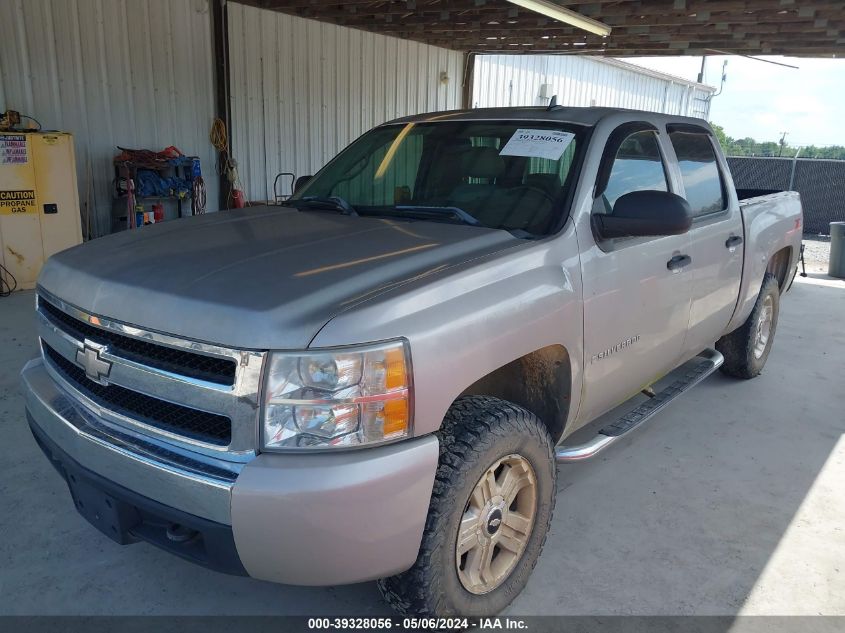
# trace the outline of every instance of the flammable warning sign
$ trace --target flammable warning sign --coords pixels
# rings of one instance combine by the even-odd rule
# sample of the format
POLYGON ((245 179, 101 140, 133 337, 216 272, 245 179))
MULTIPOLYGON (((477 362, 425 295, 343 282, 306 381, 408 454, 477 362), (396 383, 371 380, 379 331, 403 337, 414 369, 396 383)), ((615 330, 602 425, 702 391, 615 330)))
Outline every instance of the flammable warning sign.
POLYGON ((0 215, 5 215, 31 213, 37 213, 36 205, 35 190, 0 190, 0 215))
POLYGON ((25 165, 28 161, 27 139, 25 135, 14 135, 4 134, 0 136, 0 165, 25 165))

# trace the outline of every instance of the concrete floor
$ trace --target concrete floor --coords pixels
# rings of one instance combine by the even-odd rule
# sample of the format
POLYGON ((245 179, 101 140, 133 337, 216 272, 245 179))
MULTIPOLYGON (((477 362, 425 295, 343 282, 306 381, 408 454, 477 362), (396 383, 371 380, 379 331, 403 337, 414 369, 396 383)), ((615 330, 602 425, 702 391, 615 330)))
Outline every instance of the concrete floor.
MULTIPOLYGON (((845 382, 845 284, 816 272, 799 281, 783 302, 776 342, 763 376, 751 381, 736 381, 716 374, 645 427, 592 462, 560 467, 557 511, 545 551, 526 590, 509 609, 509 614, 845 614, 845 382)), ((26 428, 17 376, 20 366, 36 353, 31 292, 22 292, 0 301, 0 614, 389 614, 373 583, 331 588, 288 587, 217 574, 182 561, 143 543, 121 548, 100 535, 76 514, 65 486, 40 453, 26 428)))

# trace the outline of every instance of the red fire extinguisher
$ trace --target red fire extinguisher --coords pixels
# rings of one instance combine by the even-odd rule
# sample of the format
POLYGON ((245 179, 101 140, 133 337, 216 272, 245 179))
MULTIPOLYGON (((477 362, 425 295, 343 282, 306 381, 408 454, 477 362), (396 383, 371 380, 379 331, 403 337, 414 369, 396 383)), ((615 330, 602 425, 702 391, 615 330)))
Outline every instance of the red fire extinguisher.
POLYGON ((233 204, 233 208, 243 208, 245 205, 245 198, 242 190, 234 189, 232 193, 233 204))

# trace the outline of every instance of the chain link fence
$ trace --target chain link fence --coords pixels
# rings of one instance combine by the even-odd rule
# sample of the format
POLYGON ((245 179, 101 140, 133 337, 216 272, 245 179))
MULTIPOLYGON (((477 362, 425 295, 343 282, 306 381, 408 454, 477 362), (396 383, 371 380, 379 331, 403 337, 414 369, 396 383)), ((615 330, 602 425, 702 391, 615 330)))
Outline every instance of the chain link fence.
POLYGON ((794 190, 800 192, 804 214, 804 232, 810 234, 829 234, 829 223, 836 221, 845 221, 845 160, 807 159, 800 159, 769 157, 728 157, 729 166, 737 189, 752 189, 774 191, 794 190))

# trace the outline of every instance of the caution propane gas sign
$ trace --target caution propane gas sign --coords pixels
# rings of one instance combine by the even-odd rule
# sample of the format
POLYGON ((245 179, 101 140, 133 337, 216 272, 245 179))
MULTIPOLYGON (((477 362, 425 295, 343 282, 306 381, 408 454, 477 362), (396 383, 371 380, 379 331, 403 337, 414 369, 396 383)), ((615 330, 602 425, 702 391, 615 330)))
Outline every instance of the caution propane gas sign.
POLYGON ((7 215, 33 213, 37 213, 35 190, 0 190, 0 215, 7 215))

